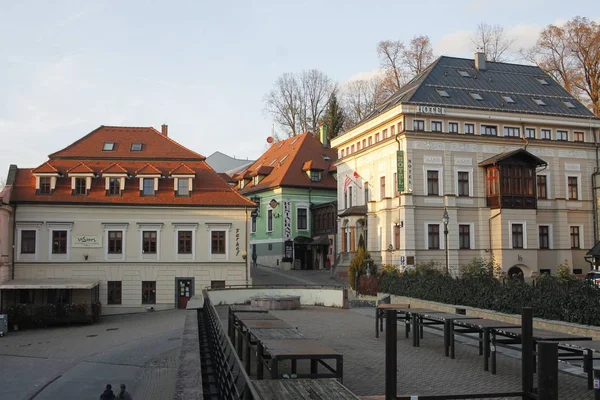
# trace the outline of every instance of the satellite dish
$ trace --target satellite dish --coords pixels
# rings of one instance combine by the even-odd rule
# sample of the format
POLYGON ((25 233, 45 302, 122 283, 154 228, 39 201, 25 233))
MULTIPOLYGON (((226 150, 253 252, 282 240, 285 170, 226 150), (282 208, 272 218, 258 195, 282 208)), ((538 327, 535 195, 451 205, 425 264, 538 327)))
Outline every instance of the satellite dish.
POLYGON ((270 137, 267 137, 266 142, 267 140, 267 143, 271 144, 275 141, 274 140, 272 136, 268 136, 270 137))

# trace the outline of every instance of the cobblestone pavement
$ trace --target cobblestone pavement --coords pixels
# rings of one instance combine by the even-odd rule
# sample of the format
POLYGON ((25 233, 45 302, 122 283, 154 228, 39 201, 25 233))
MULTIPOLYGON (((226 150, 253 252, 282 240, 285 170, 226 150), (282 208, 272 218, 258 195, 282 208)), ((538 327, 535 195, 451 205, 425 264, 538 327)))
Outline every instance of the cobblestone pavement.
POLYGON ((253 284, 258 285, 273 285, 278 284, 301 285, 329 285, 348 286, 343 280, 332 277, 330 270, 285 270, 259 265, 251 268, 251 275, 253 280, 253 284))
MULTIPOLYGON (((404 327, 398 327, 398 395, 459 394, 514 391, 520 390, 521 381, 520 372, 520 360, 500 355, 497 362, 498 372, 495 376, 483 371, 482 360, 475 347, 457 343, 455 360, 443 356, 443 338, 426 330, 420 348, 412 348, 412 341, 404 338, 404 327)), ((301 310, 289 311, 270 311, 275 315, 296 327, 308 337, 317 338, 344 355, 344 383, 351 391, 360 396, 384 395, 384 352, 385 340, 382 335, 378 340, 374 336, 374 316, 366 315, 356 311, 319 307, 306 307, 301 310)), ((560 399, 576 400, 593 398, 593 392, 586 389, 586 381, 580 377, 559 373, 560 399)))
POLYGON ((11 374, 4 373, 0 385, 0 399, 31 399, 35 394, 35 400, 44 400, 70 398, 77 399, 97 399, 107 383, 111 383, 115 389, 121 383, 125 383, 135 399, 167 400, 173 396, 185 311, 172 310, 160 312, 103 317, 99 323, 91 325, 13 332, 0 340, 0 366, 11 374))

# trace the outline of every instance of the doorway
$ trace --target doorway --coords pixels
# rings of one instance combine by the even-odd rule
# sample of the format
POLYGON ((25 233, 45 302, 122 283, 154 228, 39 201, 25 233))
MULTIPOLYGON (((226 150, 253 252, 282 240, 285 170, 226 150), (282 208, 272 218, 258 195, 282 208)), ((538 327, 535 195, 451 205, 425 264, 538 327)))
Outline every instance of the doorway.
POLYGON ((194 294, 194 278, 176 278, 176 291, 177 309, 185 309, 189 300, 194 294))

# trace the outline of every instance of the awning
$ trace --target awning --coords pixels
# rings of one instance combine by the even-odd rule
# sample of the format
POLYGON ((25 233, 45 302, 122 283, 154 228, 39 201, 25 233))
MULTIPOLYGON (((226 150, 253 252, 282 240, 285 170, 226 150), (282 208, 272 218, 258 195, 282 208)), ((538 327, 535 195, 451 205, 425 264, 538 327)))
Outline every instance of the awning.
POLYGON ((589 250, 586 254, 586 256, 600 257, 600 241, 593 246, 593 248, 589 250))
POLYGON ((318 236, 314 238, 310 245, 329 245, 329 239, 327 235, 318 236))
POLYGON ((16 279, 0 284, 0 290, 19 289, 91 289, 99 285, 99 281, 72 280, 64 279, 16 279))

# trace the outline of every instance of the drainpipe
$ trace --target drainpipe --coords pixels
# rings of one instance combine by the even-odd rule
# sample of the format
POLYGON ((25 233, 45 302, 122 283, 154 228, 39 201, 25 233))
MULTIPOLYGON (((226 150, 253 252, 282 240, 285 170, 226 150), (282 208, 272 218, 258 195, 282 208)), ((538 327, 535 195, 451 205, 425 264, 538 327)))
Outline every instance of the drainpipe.
POLYGON ((249 283, 249 264, 248 259, 249 261, 250 254, 248 246, 248 207, 245 207, 245 236, 246 262, 246 285, 250 284, 249 283))
POLYGON ((598 208, 597 201, 598 191, 600 188, 596 186, 596 178, 600 173, 600 159, 598 138, 597 137, 598 131, 596 128, 595 132, 592 128, 592 132, 594 139, 596 154, 596 165, 595 170, 591 177, 592 196, 593 214, 594 238, 594 245, 599 240, 598 235, 598 223, 599 225, 598 216, 598 208))
POLYGON ((494 258, 494 254, 492 246, 492 226, 491 228, 492 219, 493 219, 501 215, 501 207, 500 210, 497 214, 493 216, 488 219, 489 241, 489 249, 492 259, 494 258))
POLYGON ((17 204, 15 203, 13 207, 13 230, 12 251, 12 256, 11 265, 12 263, 11 272, 11 280, 15 280, 15 269, 16 247, 16 240, 17 236, 16 225, 16 216, 17 204))

